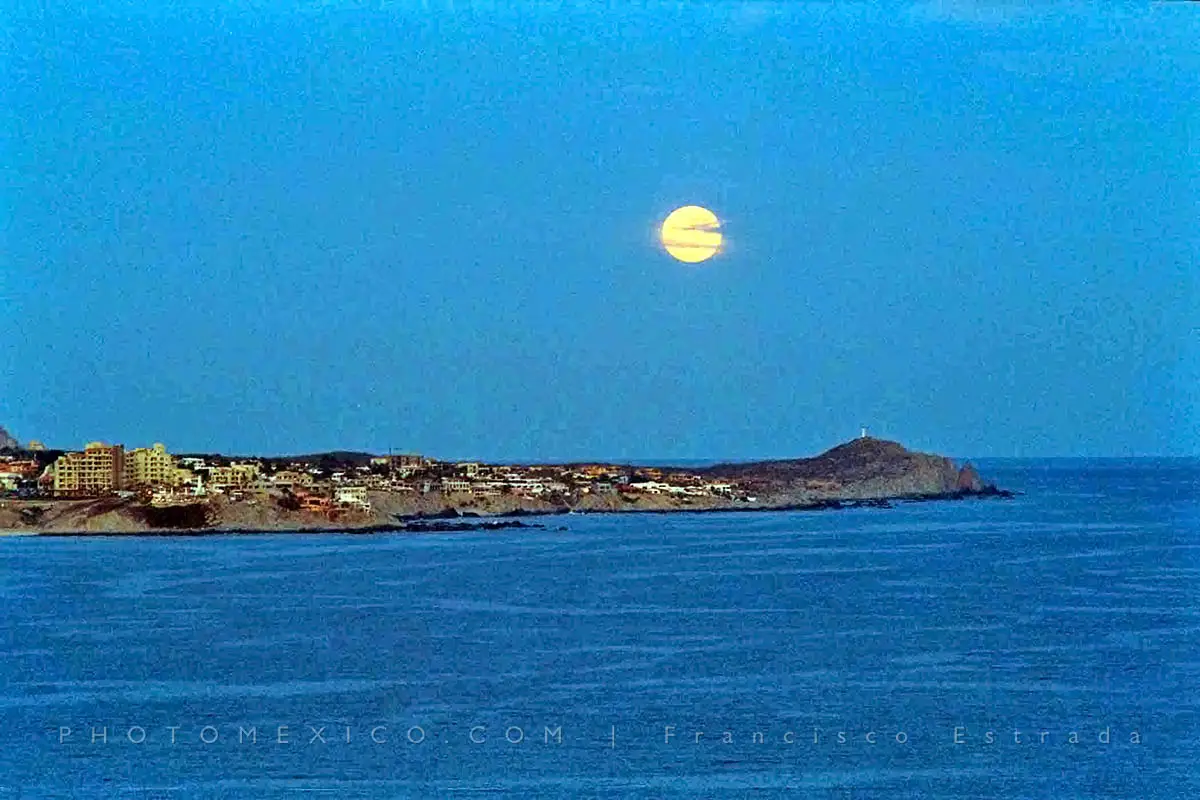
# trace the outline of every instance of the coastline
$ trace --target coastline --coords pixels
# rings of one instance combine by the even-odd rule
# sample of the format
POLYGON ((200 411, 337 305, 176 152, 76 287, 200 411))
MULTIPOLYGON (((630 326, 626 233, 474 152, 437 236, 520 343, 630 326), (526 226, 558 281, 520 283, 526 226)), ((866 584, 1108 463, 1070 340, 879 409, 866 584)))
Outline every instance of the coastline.
MULTIPOLYGON (((280 520, 271 524, 218 524, 201 527, 142 526, 94 528, 46 528, 0 529, 0 535, 14 536, 85 537, 181 537, 271 534, 335 534, 362 535, 400 533, 437 533, 547 529, 546 525, 522 520, 574 515, 685 515, 727 513, 731 514, 835 511, 861 509, 888 510, 899 504, 1013 498, 1016 493, 989 485, 979 489, 931 493, 912 493, 881 497, 831 497, 798 502, 743 504, 722 504, 700 507, 679 506, 650 508, 627 507, 597 508, 562 506, 547 508, 520 507, 490 512, 448 505, 436 510, 390 515, 389 519, 305 520, 280 520)), ((31 506, 44 505, 34 501, 17 501, 31 506)))
POLYGON ((503 520, 572 514, 680 514, 815 511, 861 508, 889 509, 893 504, 1013 496, 983 479, 971 464, 960 466, 945 456, 909 451, 898 443, 862 437, 810 458, 720 464, 688 471, 670 467, 626 469, 620 481, 605 476, 623 467, 552 465, 521 477, 523 468, 466 463, 421 466, 426 476, 419 491, 410 484, 397 484, 384 476, 363 474, 363 467, 336 471, 318 481, 312 472, 324 476, 325 468, 313 468, 305 488, 296 488, 296 470, 261 475, 253 488, 172 497, 150 492, 102 492, 82 497, 0 498, 0 530, 46 535, 178 535, 329 532, 365 534, 420 531, 481 530, 529 526, 505 524, 503 520), (492 476, 478 481, 475 476, 485 469, 492 476))

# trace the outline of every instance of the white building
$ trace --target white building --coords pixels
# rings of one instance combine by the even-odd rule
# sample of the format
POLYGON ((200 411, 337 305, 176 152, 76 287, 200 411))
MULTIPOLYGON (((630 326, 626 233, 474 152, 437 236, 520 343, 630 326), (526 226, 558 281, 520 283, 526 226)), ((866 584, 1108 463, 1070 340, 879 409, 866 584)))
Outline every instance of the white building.
POLYGON ((441 479, 441 491, 446 494, 455 493, 471 493, 472 489, 472 482, 467 480, 449 478, 441 479))
POLYGON ((640 481, 629 484, 631 489, 650 494, 661 494, 672 490, 671 485, 663 482, 655 481, 640 481))
POLYGON ((367 494, 367 488, 364 486, 357 486, 345 485, 334 488, 333 500, 338 506, 358 508, 366 510, 370 508, 370 503, 367 494))

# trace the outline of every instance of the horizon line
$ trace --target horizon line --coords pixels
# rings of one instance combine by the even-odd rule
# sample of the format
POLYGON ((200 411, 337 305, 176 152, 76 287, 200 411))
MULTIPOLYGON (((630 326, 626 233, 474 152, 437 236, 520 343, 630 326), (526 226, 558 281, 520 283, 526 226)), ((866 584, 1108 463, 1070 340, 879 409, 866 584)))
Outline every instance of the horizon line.
MULTIPOLYGON (((865 438, 898 444, 911 452, 920 452, 947 457, 957 461, 1087 460, 1200 460, 1200 452, 1189 454, 1141 453, 999 455, 977 454, 968 455, 950 454, 908 445, 898 439, 868 435, 851 437, 808 454, 735 456, 633 456, 611 457, 581 456, 565 458, 553 456, 506 457, 502 458, 430 456, 420 448, 387 448, 381 451, 351 447, 336 447, 329 449, 298 450, 282 453, 253 453, 191 448, 176 450, 168 448, 175 456, 220 456, 225 458, 272 459, 303 458, 338 453, 378 457, 397 455, 418 455, 442 462, 475 462, 493 464, 579 464, 585 463, 663 465, 686 462, 696 464, 745 463, 797 460, 812 458, 840 446, 865 438)), ((20 451, 29 452, 28 443, 37 442, 49 451, 76 452, 84 448, 68 448, 46 445, 43 440, 31 439, 23 444, 14 437, 20 451)), ((86 440, 85 444, 93 442, 109 442, 96 438, 86 440)), ((159 439, 143 447, 164 442, 159 439)))
MULTIPOLYGON (((560 458, 545 456, 518 458, 487 458, 475 456, 462 456, 450 457, 429 455, 416 449, 387 451, 381 452, 349 448, 335 448, 272 454, 201 449, 171 450, 172 455, 179 457, 217 456, 232 459, 264 459, 277 460, 312 457, 340 453, 377 458, 404 455, 417 455, 442 463, 466 463, 526 465, 582 464, 639 465, 647 466, 681 464, 706 465, 802 460, 819 456, 831 448, 807 455, 761 456, 666 456, 580 457, 560 458)), ((1200 454, 1162 454, 1012 455, 965 455, 930 452, 959 462, 1034 461, 1065 461, 1200 460, 1200 454)), ((46 445, 45 451, 78 452, 84 448, 65 448, 46 445)), ((18 449, 23 452, 34 452, 23 446, 18 449)), ((904 447, 912 452, 926 452, 921 450, 904 447)))

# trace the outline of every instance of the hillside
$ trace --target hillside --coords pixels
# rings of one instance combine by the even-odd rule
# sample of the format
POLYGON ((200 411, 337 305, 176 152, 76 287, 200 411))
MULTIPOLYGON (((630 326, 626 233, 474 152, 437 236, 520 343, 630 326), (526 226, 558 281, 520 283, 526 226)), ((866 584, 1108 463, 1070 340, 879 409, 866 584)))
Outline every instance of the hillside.
POLYGON ((812 458, 741 463, 719 464, 698 471, 703 474, 748 482, 764 493, 773 494, 861 498, 882 498, 915 495, 935 495, 959 492, 968 493, 984 491, 986 487, 973 467, 968 465, 960 469, 947 457, 910 451, 897 442, 865 437, 846 442, 812 458))

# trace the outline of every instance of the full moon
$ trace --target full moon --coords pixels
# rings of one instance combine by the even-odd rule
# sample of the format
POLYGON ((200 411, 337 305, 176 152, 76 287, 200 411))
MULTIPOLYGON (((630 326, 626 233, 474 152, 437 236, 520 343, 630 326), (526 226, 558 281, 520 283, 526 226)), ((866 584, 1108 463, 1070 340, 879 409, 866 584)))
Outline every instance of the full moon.
POLYGON ((723 237, 720 231, 720 221, 713 212, 703 207, 691 205, 679 208, 668 215, 662 225, 660 234, 662 243, 668 254, 680 261, 688 263, 697 263, 705 261, 720 252, 723 237))

